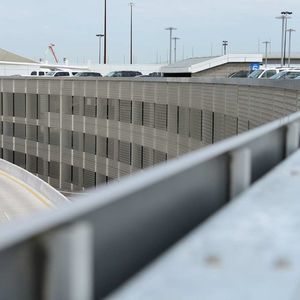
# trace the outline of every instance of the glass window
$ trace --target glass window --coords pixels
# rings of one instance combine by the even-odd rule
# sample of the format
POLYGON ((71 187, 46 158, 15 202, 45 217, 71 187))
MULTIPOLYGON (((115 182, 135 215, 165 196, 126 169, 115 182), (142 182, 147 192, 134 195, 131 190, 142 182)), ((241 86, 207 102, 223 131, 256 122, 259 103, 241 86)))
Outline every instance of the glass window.
POLYGON ((265 78, 269 78, 277 73, 276 72, 275 70, 269 70, 265 72, 262 77, 265 78))
POLYGON ((264 70, 256 70, 252 72, 248 77, 251 78, 258 78, 264 70))

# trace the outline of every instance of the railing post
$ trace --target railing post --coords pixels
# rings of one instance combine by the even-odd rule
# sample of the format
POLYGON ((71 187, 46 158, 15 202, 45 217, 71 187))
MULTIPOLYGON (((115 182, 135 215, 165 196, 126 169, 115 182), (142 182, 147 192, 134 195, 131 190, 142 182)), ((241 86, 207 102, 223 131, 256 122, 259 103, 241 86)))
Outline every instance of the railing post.
POLYGON ((244 190, 250 186, 251 180, 251 154, 250 149, 246 148, 241 148, 243 149, 238 149, 230 153, 231 158, 230 167, 230 200, 238 195, 244 190))
POLYGON ((285 153, 286 157, 287 157, 297 150, 299 147, 300 131, 299 122, 296 121, 288 125, 287 124, 286 133, 286 144, 285 153))
POLYGON ((84 222, 80 222, 57 230, 50 233, 41 239, 42 245, 45 250, 44 280, 43 284, 44 290, 40 292, 45 300, 55 300, 59 299, 70 300, 91 300, 93 297, 93 234, 90 225, 84 222))

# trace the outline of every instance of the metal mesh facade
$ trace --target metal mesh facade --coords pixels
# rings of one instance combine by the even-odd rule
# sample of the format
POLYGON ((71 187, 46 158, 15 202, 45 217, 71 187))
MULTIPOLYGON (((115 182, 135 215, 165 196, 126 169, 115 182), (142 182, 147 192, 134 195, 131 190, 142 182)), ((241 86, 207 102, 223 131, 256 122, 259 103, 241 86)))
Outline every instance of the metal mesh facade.
POLYGON ((80 190, 127 175, 137 170, 145 168, 245 131, 298 110, 300 96, 297 87, 261 81, 253 84, 248 80, 206 80, 196 79, 147 81, 141 80, 71 79, 1 78, 0 84, 1 144, 1 157, 27 169, 57 188, 72 191, 80 190))

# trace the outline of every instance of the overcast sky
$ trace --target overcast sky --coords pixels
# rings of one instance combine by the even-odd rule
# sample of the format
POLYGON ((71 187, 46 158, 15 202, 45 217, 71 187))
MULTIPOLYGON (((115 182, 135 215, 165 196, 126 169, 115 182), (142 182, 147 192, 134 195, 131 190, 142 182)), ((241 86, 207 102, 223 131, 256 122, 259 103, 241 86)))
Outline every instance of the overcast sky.
MULTIPOLYGON (((134 51, 134 63, 153 63, 166 61, 169 47, 169 34, 164 28, 172 26, 178 29, 174 34, 181 39, 177 43, 178 47, 177 56, 180 60, 184 57, 220 55, 222 40, 229 40, 229 53, 256 53, 264 49, 263 41, 268 40, 272 42, 272 52, 280 52, 281 21, 274 18, 284 10, 293 11, 293 17, 289 22, 289 27, 297 30, 293 35, 293 51, 300 52, 300 0, 134 0, 135 4, 133 9, 134 27, 133 37, 134 51)), ((47 44, 55 43, 55 48, 60 61, 64 57, 68 58, 71 63, 85 63, 89 60, 95 63, 98 58, 98 40, 95 35, 103 31, 103 0, 1 0, 0 5, 0 48, 37 60, 41 58, 51 61, 51 57, 47 50, 47 44)), ((107 19, 108 57, 109 63, 128 63, 129 57, 130 8, 127 0, 107 0, 107 19)))

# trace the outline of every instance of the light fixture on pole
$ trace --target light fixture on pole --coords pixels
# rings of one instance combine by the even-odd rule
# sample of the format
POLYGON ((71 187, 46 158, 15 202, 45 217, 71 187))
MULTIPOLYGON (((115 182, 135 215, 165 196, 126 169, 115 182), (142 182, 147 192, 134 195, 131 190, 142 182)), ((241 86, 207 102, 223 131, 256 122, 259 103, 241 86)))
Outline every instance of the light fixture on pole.
POLYGON ((169 30, 170 32, 170 39, 169 43, 170 41, 169 56, 169 64, 173 63, 172 62, 172 32, 173 30, 177 30, 176 28, 172 27, 167 27, 169 28, 165 28, 165 30, 169 30))
POLYGON ((289 33, 289 41, 288 56, 288 67, 290 67, 291 55, 291 36, 292 32, 293 32, 297 31, 293 29, 289 29, 285 30, 289 33))
POLYGON ((100 38, 99 39, 99 64, 101 64, 101 40, 103 36, 104 38, 104 34, 96 34, 96 37, 100 38))
POLYGON ((108 63, 107 62, 107 10, 106 7, 107 9, 106 1, 108 0, 104 0, 104 64, 108 63))
POLYGON ((265 41, 261 43, 265 44, 265 68, 267 68, 268 58, 268 45, 272 43, 269 41, 265 41))
POLYGON ((177 58, 177 41, 181 38, 175 37, 173 38, 174 42, 174 62, 176 62, 177 58))
POLYGON ((129 3, 130 9, 130 64, 134 63, 133 62, 133 53, 132 48, 133 42, 132 44, 133 32, 133 16, 132 11, 133 13, 133 6, 136 5, 132 2, 129 3))
POLYGON ((223 44, 223 55, 226 55, 227 52, 226 49, 227 51, 228 41, 224 40, 222 46, 223 44))

